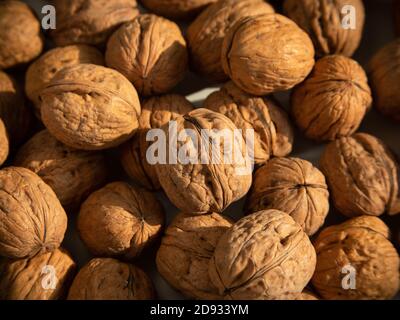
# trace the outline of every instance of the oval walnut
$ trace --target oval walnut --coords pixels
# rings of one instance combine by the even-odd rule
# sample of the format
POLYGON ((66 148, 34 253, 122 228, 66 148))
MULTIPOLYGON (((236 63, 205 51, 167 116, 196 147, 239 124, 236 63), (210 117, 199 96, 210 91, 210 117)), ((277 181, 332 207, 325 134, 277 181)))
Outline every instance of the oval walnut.
POLYGON ((9 154, 9 141, 7 132, 3 121, 0 118, 0 166, 5 162, 9 154))

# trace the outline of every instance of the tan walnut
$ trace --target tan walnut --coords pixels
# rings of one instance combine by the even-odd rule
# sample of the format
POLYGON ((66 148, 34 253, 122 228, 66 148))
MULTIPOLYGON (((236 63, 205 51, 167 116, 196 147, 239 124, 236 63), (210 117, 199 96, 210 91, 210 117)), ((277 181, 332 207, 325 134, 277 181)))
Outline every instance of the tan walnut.
POLYGON ((57 73, 40 95, 41 103, 41 117, 44 124, 52 135, 65 144, 78 149, 91 150, 105 149, 117 146, 128 140, 135 132, 138 126, 138 120, 141 111, 140 104, 136 90, 128 80, 115 70, 92 64, 80 64, 75 66, 66 67, 57 73))
POLYGON ((297 223, 286 213, 276 210, 266 210, 254 213, 236 222, 219 240, 209 264, 209 274, 212 282, 218 289, 219 294, 227 299, 242 300, 264 299, 266 300, 285 299, 296 294, 300 294, 311 278, 314 272, 316 261, 315 251, 308 237, 297 223))
POLYGON ((350 217, 361 215, 367 215, 378 216, 386 212, 390 214, 395 214, 400 212, 400 208, 398 180, 398 165, 393 155, 386 145, 380 140, 368 134, 362 133, 357 133, 352 136, 342 138, 330 143, 326 148, 320 159, 321 170, 325 174, 335 207, 343 214, 350 217))
POLYGON ((35 255, 52 251, 58 248, 64 237, 67 225, 67 217, 65 212, 52 189, 38 176, 28 169, 16 167, 8 167, 0 171, 0 255, 6 257, 14 259, 34 257, 35 255))
POLYGON ((262 13, 274 13, 274 8, 263 0, 220 0, 206 8, 193 22, 189 27, 187 31, 187 36, 191 62, 192 67, 201 74, 215 81, 222 81, 229 80, 223 69, 221 62, 221 51, 224 38, 229 29, 241 18, 262 13))
POLYGON ((73 282, 68 295, 68 300, 146 300, 155 298, 155 294, 151 280, 141 269, 131 264, 126 263, 110 258, 96 258, 89 261, 78 273, 73 282))
POLYGON ((147 96, 166 93, 174 87, 184 78, 187 68, 187 62, 188 58, 185 40, 179 28, 175 23, 161 17, 150 14, 142 14, 132 21, 121 26, 110 38, 107 45, 106 58, 106 64, 110 67, 115 69, 121 73, 133 83, 139 94, 147 96))
POLYGON ((8 157, 9 153, 9 141, 8 134, 3 121, 2 121, 0 117, 0 166, 5 162, 8 157))
POLYGON ((358 128, 372 102, 371 91, 368 85, 368 79, 362 67, 355 61, 349 58, 337 55, 331 55, 318 60, 312 73, 306 80, 294 89, 291 99, 292 111, 295 121, 300 129, 308 138, 319 141, 327 141, 353 134, 358 128))
POLYGON ((169 284, 183 293, 187 297, 195 299, 222 299, 217 290, 210 281, 208 273, 209 262, 213 254, 216 245, 220 237, 231 227, 232 223, 228 218, 216 213, 212 213, 204 215, 192 215, 181 213, 176 216, 168 227, 162 239, 161 245, 157 253, 156 261, 158 271, 169 284))
POLYGON ((317 266, 312 281, 313 285, 324 299, 340 300, 379 299, 392 299, 399 290, 399 273, 400 261, 398 253, 389 240, 389 229, 378 217, 362 216, 347 221, 339 225, 332 226, 323 230, 314 243, 317 253, 317 266))
POLYGON ((247 208, 248 212, 255 212, 266 209, 275 209, 283 211, 289 214, 303 229, 310 236, 316 233, 323 224, 329 211, 329 194, 324 175, 308 161, 297 158, 273 158, 255 172, 252 188, 248 196, 247 203, 247 208))
POLYGON ((255 16, 242 18, 231 28, 224 39, 221 58, 224 70, 239 87, 249 93, 256 95, 265 95, 275 92, 288 90, 304 80, 311 71, 314 65, 314 48, 309 36, 291 20, 279 14, 262 14, 255 16))

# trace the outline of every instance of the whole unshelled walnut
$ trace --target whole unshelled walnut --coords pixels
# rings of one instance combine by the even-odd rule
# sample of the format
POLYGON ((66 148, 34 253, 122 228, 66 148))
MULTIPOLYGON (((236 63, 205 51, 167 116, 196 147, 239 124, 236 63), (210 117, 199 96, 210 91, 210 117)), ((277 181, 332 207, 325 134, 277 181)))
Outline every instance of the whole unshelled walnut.
POLYGON ((400 212, 400 207, 398 179, 398 166, 394 156, 385 144, 380 140, 368 134, 362 133, 357 133, 350 137, 344 137, 335 141, 330 143, 326 148, 320 160, 321 171, 325 174, 335 207, 343 214, 350 217, 361 215, 367 215, 378 216, 386 212, 390 214, 396 214, 400 212))
POLYGON ((347 57, 336 55, 331 55, 318 60, 313 71, 307 79, 293 90, 291 99, 292 111, 295 121, 300 129, 308 138, 319 141, 328 141, 353 134, 359 127, 367 111, 370 107, 372 102, 371 91, 368 85, 368 79, 362 67, 355 61, 347 57))
POLYGON ((214 254, 210 261, 209 272, 211 281, 218 289, 219 294, 225 297, 225 299, 244 300, 262 299, 266 300, 285 299, 301 293, 313 275, 316 262, 316 256, 315 251, 308 237, 297 223, 286 213, 276 210, 265 210, 250 215, 241 219, 222 235, 215 249, 214 254))
POLYGON ((40 23, 31 10, 28 5, 20 1, 5 0, 0 2, 0 69, 3 69, 12 67, 29 62, 38 56, 41 52, 43 48, 43 41, 40 29, 40 23))
POLYGON ((289 214, 303 229, 310 236, 316 233, 323 224, 329 211, 329 194, 324 175, 308 161, 297 158, 273 158, 255 172, 252 188, 247 199, 247 210, 250 212, 255 212, 266 209, 275 209, 283 211, 289 214))
POLYGON ((130 80, 141 95, 147 96, 166 93, 174 87, 184 78, 187 68, 187 62, 188 58, 185 40, 179 28, 175 23, 161 17, 150 14, 142 14, 132 21, 121 26, 110 38, 107 45, 106 58, 106 64, 110 67, 116 69, 130 80))
POLYGON ((136 90, 128 80, 115 70, 92 64, 81 64, 67 67, 57 73, 40 95, 41 105, 41 117, 44 124, 52 135, 65 144, 74 148, 88 150, 104 149, 114 147, 128 140, 135 132, 138 126, 138 120, 141 111, 139 99, 136 90))
POLYGON ((281 15, 271 13, 242 18, 231 28, 224 39, 221 58, 224 70, 239 87, 249 93, 256 95, 264 95, 279 91, 284 91, 290 89, 304 80, 311 71, 314 65, 314 50, 313 45, 308 35, 291 20, 281 15))
POLYGON ((285 110, 279 106, 278 102, 274 98, 253 96, 245 92, 239 88, 232 82, 228 82, 219 90, 209 95, 203 104, 203 107, 223 114, 229 118, 235 124, 237 128, 242 130, 243 137, 246 138, 247 130, 251 130, 254 134, 254 160, 256 164, 260 164, 264 163, 272 156, 286 156, 292 151, 293 139, 293 129, 285 110))
POLYGON ((389 228, 377 217, 364 216, 350 219, 344 223, 324 229, 318 237, 314 244, 317 252, 317 265, 312 281, 319 294, 325 299, 340 300, 389 299, 394 297, 399 289, 399 275, 400 260, 397 251, 389 240, 389 228))
POLYGON ((123 257, 129 259, 135 258, 150 244, 159 236, 164 224, 164 212, 162 206, 153 194, 139 188, 135 188, 124 182, 115 182, 107 185, 91 194, 83 203, 80 210, 77 224, 80 236, 91 252, 96 255, 100 256, 123 257))
POLYGON ((6 128, 5 127, 4 122, 3 122, 0 117, 0 166, 5 162, 8 157, 9 153, 9 140, 6 128))
POLYGON ((57 140, 45 129, 36 134, 24 145, 19 150, 14 161, 14 165, 27 168, 39 175, 53 190, 56 194, 62 205, 68 208, 77 208, 86 197, 93 191, 105 183, 108 169, 107 168, 104 156, 102 153, 79 150, 68 147, 57 140))
POLYGON ((314 44, 317 56, 322 56, 332 54, 339 54, 351 57, 360 44, 364 28, 365 12, 364 6, 362 0, 339 0, 335 1, 321 0, 285 0, 284 5, 284 11, 287 16, 293 20, 303 29, 309 34, 314 44), (352 21, 344 16, 353 13, 353 9, 355 15, 351 17, 352 21), (348 27, 353 23, 355 23, 354 27, 348 27))
POLYGON ((0 264, 0 300, 51 300, 62 299, 66 297, 76 269, 76 264, 65 250, 61 249, 56 249, 55 251, 46 253, 30 258, 15 260, 6 260, 0 264))
POLYGON ((151 280, 141 269, 131 264, 126 263, 110 258, 96 258, 89 261, 78 273, 73 282, 68 295, 68 300, 146 300, 155 298, 155 294, 151 280))
POLYGON ((14 259, 27 258, 40 254, 52 251, 58 248, 64 237, 67 225, 67 217, 65 212, 52 189, 38 176, 28 169, 16 167, 10 167, 0 170, 0 206, 3 210, 0 210, 0 255, 6 257, 14 259))
POLYGON ((160 274, 167 280, 169 284, 190 298, 197 299, 220 299, 222 298, 210 281, 208 273, 209 262, 213 254, 216 245, 219 239, 232 225, 231 221, 227 218, 217 213, 212 213, 204 215, 190 215, 183 213, 179 213, 174 219, 168 227, 166 231, 156 257, 157 268, 160 274))
POLYGON ((224 72, 221 62, 221 51, 224 38, 229 29, 241 18, 262 13, 274 13, 274 8, 263 0, 221 0, 213 4, 203 11, 189 27, 187 31, 188 47, 189 47, 191 63, 194 69, 201 74, 215 81, 223 81, 228 80, 228 76, 224 72))

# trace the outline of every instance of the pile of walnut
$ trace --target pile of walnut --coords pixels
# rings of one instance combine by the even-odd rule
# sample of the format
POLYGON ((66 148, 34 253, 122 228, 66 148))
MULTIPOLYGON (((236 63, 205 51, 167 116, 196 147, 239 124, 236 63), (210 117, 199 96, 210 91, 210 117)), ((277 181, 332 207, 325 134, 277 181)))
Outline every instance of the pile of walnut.
MULTIPOLYGON (((399 291, 399 255, 391 241, 389 228, 378 216, 400 214, 399 166, 395 156, 383 142, 375 136, 356 131, 372 106, 391 119, 400 120, 400 40, 393 41, 377 52, 366 70, 351 58, 361 42, 365 17, 363 1, 285 0, 278 9, 262 0, 141 0, 146 12, 133 0, 56 0, 57 28, 48 32, 42 32, 37 16, 23 1, 0 1, 0 226, 0 299, 155 299, 157 295, 151 277, 135 264, 149 248, 157 247, 156 264, 159 273, 174 288, 191 299, 392 299, 399 291), (202 136, 202 129, 242 131, 234 140, 240 147, 235 151, 255 170, 243 170, 242 164, 223 161, 223 148, 218 151, 219 162, 211 161, 211 153, 198 153, 198 146, 178 140, 169 129, 172 120, 178 131, 188 129, 211 150, 217 150, 213 141, 202 136), (220 89, 210 94, 199 109, 173 89, 186 77, 189 68, 212 83, 218 82, 220 89), (167 153, 167 163, 149 163, 147 153, 153 144, 146 137, 152 128, 166 134, 165 148, 185 148, 194 161, 174 163, 171 154, 167 153), (73 256, 63 248, 63 240, 75 217, 80 238, 92 256, 91 260, 79 270, 73 256), (315 141, 326 143, 318 168, 308 161, 291 155, 297 137, 295 132, 315 141), (358 24, 355 30, 341 28, 341 8, 345 3, 356 8, 358 24), (156 191, 163 192, 180 212, 168 223, 156 191), (224 215, 225 208, 244 197, 243 219, 235 221, 224 215), (271 94, 291 90, 291 112, 287 112, 271 94), (337 225, 327 225, 325 218, 340 214, 349 220, 337 225), (247 128, 254 133, 251 150, 245 135, 247 128), (52 48, 44 52, 45 35, 52 48)), ((395 28, 399 31, 400 14, 397 9, 395 28)))

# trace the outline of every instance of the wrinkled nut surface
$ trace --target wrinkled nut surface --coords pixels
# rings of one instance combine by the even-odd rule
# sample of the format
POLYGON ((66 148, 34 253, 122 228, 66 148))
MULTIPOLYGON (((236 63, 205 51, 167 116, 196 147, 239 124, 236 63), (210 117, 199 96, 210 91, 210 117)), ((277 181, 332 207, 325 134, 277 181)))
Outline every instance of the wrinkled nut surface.
POLYGON ((365 17, 365 10, 362 0, 338 0, 334 1, 322 0, 285 0, 284 5, 284 11, 287 16, 294 21, 304 30, 308 33, 313 42, 317 56, 322 56, 332 54, 338 54, 351 57, 359 46, 363 33, 365 17), (355 11, 355 18, 356 23, 355 28, 344 28, 342 24, 347 22, 342 11, 346 6, 352 6, 355 11))
POLYGON ((247 208, 249 212, 255 212, 266 209, 276 209, 288 213, 303 229, 309 235, 313 235, 322 226, 329 211, 329 194, 324 175, 308 161, 297 158, 273 158, 260 168, 256 172, 253 180, 253 184, 247 200, 247 208))
POLYGON ((74 66, 66 67, 57 73, 40 95, 41 102, 41 117, 44 124, 52 135, 65 144, 78 149, 91 150, 104 149, 114 147, 128 140, 135 132, 138 126, 138 119, 141 111, 140 104, 136 90, 128 80, 115 70, 92 64, 81 64, 74 66))
POLYGON ((58 248, 64 237, 67 225, 67 216, 55 194, 49 186, 38 176, 28 169, 16 167, 8 167, 0 171, 0 255, 6 257, 14 259, 27 258, 40 254, 52 251, 58 248))
POLYGON ((0 166, 5 162, 8 157, 9 151, 9 141, 7 131, 5 127, 4 123, 0 118, 0 166))
POLYGON ((353 134, 359 127, 367 111, 370 107, 372 102, 371 92, 366 74, 360 65, 352 59, 337 55, 331 55, 318 60, 312 73, 303 83, 296 87, 292 94, 291 101, 294 119, 298 126, 308 138, 320 141, 328 141, 353 134))
POLYGON ((190 298, 197 299, 220 299, 222 298, 210 281, 208 270, 209 263, 219 239, 232 225, 231 221, 227 218, 219 214, 214 213, 203 215, 190 215, 183 213, 179 213, 174 219, 168 227, 162 240, 161 245, 157 253, 156 261, 158 271, 169 284, 190 298))
POLYGON ((179 28, 175 23, 161 17, 150 14, 142 14, 132 21, 121 26, 110 38, 107 45, 106 58, 106 64, 110 67, 115 69, 121 73, 132 82, 140 94, 147 96, 166 93, 174 87, 184 78, 187 68, 187 62, 188 58, 185 40, 179 28))
POLYGON ((76 269, 76 264, 67 252, 62 249, 56 249, 55 251, 36 256, 32 258, 5 261, 0 264, 1 269, 0 278, 0 300, 51 300, 62 299, 66 297, 76 269))
POLYGON ((20 1, 12 1, 6 0, 0 2, 0 69, 3 69, 12 67, 29 62, 38 56, 41 52, 43 48, 43 40, 41 34, 39 22, 28 5, 20 1))
POLYGON ((324 299, 346 300, 365 299, 389 299, 394 297, 399 289, 399 275, 400 260, 396 250, 388 239, 389 235, 389 228, 377 217, 361 216, 347 221, 342 224, 326 228, 321 233, 314 244, 317 252, 317 266, 312 281, 313 285, 324 299), (348 291, 343 287, 343 283, 349 283, 343 280, 346 274, 355 276, 356 286, 348 291))
POLYGON ((314 273, 316 258, 315 251, 308 237, 297 223, 286 213, 276 210, 263 210, 243 218, 233 225, 219 240, 209 266, 209 273, 211 281, 218 289, 219 294, 228 299, 238 300, 243 299, 247 300, 252 299, 283 299, 301 293, 314 273))
POLYGON ((193 22, 189 27, 187 31, 187 36, 191 62, 193 68, 201 74, 215 81, 222 81, 229 80, 223 69, 221 62, 221 51, 224 38, 229 29, 241 18, 262 13, 274 13, 274 8, 263 0, 220 0, 206 8, 193 22))
POLYGON ((341 213, 347 216, 352 217, 360 215, 367 215, 378 216, 386 212, 390 214, 395 214, 400 212, 400 207, 398 181, 398 166, 393 155, 386 145, 380 140, 368 134, 362 133, 357 133, 350 137, 345 137, 330 143, 326 148, 320 159, 321 171, 325 174, 334 205, 341 213))
POLYGON ((57 140, 46 130, 42 130, 31 138, 27 143, 20 148, 14 161, 14 165, 27 168, 39 175, 54 191, 63 206, 73 208, 78 207, 82 201, 93 191, 105 183, 108 169, 107 168, 105 158, 103 153, 78 150, 68 147, 57 140))
POLYGON ((91 194, 81 207, 77 223, 79 232, 82 239, 92 253, 99 256, 108 256, 123 257, 129 259, 136 257, 150 244, 159 236, 164 223, 164 212, 162 206, 153 194, 141 189, 133 187, 124 182, 114 182, 91 194))
POLYGON ((253 130, 254 136, 254 160, 256 164, 264 163, 272 156, 286 156, 292 151, 293 139, 293 129, 285 110, 279 106, 278 102, 272 98, 252 96, 239 88, 232 82, 228 82, 219 90, 209 95, 203 104, 203 107, 223 114, 229 118, 235 124, 237 128, 242 130, 243 137, 246 138, 247 130, 253 130))
POLYGON ((308 35, 289 19, 278 14, 263 14, 255 16, 242 18, 231 28, 224 39, 221 57, 224 70, 239 87, 249 93, 256 95, 265 95, 275 92, 288 90, 304 80, 311 71, 314 65, 314 50, 313 45, 308 35))
POLYGON ((155 298, 155 294, 151 280, 141 269, 133 265, 109 258, 96 258, 89 261, 78 273, 73 282, 68 295, 68 300, 146 300, 155 298))

